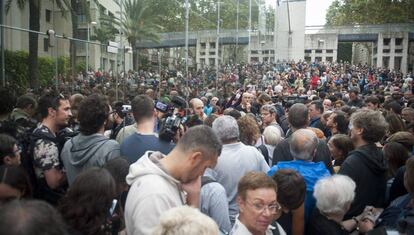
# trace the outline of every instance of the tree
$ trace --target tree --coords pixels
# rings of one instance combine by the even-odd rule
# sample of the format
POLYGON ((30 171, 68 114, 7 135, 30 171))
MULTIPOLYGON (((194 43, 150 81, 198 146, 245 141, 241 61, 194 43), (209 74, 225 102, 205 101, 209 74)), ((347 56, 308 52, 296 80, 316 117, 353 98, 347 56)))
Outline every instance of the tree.
MULTIPOLYGON (((28 68, 30 76, 29 79, 29 84, 31 88, 38 88, 39 84, 39 72, 38 65, 39 67, 38 58, 38 33, 29 33, 29 45, 28 68)), ((17 5, 21 11, 24 9, 26 4, 29 3, 29 29, 35 31, 40 31, 40 18, 41 0, 18 0, 17 5)), ((63 17, 65 13, 65 8, 71 8, 67 0, 52 0, 56 2, 57 7, 61 9, 63 17)), ((8 0, 6 3, 6 12, 8 12, 11 6, 13 0, 8 0)))
POLYGON ((120 17, 115 17, 112 23, 118 27, 132 47, 133 53, 133 66, 134 70, 138 69, 139 58, 138 43, 147 40, 157 42, 159 41, 159 37, 158 33, 164 28, 160 25, 156 23, 161 20, 157 17, 161 14, 158 14, 157 9, 151 8, 152 0, 126 0, 121 2, 123 11, 120 17))
POLYGON ((395 23, 413 23, 414 21, 414 1, 410 0, 345 0, 335 0, 328 9, 326 16, 327 25, 337 25, 360 24, 372 24, 395 23))

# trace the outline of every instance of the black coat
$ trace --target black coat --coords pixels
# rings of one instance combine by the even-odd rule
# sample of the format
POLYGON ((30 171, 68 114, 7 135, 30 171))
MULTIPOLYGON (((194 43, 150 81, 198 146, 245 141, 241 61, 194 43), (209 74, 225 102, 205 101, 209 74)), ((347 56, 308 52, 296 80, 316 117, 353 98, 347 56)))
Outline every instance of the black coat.
POLYGON ((382 153, 381 149, 374 144, 367 144, 349 153, 348 156, 342 164, 338 174, 346 175, 353 179, 356 184, 355 198, 349 210, 344 219, 348 219, 358 215, 363 212, 365 206, 373 206, 379 208, 383 208, 385 204, 385 199, 387 180, 387 168, 386 161, 382 153))

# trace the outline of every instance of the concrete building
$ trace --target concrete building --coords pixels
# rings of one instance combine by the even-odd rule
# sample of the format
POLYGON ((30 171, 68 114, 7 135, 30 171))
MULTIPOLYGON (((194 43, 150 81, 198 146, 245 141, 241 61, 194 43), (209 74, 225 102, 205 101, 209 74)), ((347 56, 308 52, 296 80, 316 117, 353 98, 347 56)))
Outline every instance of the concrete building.
POLYGON ((276 55, 275 56, 276 60, 293 60, 297 61, 304 58, 305 40, 305 30, 306 8, 306 0, 285 0, 276 5, 276 19, 275 30, 276 34, 275 43, 274 47, 276 51, 276 55))
MULTIPOLYGON (((72 32, 70 21, 71 17, 69 13, 65 13, 62 17, 62 11, 55 6, 53 1, 42 1, 40 12, 40 27, 39 31, 44 33, 50 29, 54 29, 57 34, 71 36, 72 32)), ((9 10, 5 15, 5 19, 4 23, 5 25, 23 29, 29 29, 29 5, 27 0, 23 9, 18 8, 17 1, 11 1, 11 5, 9 10)), ((5 28, 4 31, 5 49, 13 51, 29 51, 29 34, 30 33, 14 29, 9 29, 5 28)), ((38 40, 38 55, 41 57, 69 56, 69 46, 70 44, 68 40, 57 40, 56 44, 52 49, 48 44, 47 36, 43 35, 39 35, 38 40)))
MULTIPOLYGON (((68 37, 72 37, 72 32, 71 15, 67 8, 64 9, 64 15, 62 15, 62 10, 57 7, 54 0, 43 0, 40 5, 40 27, 39 31, 45 33, 48 29, 53 29, 57 35, 62 35, 68 37)), ((122 50, 118 50, 119 53, 112 53, 117 50, 107 51, 107 47, 94 44, 89 44, 89 67, 95 70, 100 68, 107 71, 110 70, 123 69, 121 61, 126 61, 125 66, 126 70, 132 69, 132 53, 126 53, 125 58, 121 55, 122 50)), ((87 23, 86 15, 82 13, 78 15, 79 29, 79 39, 87 40, 88 23, 89 23, 90 39, 94 34, 94 30, 101 25, 99 21, 102 14, 119 16, 120 12, 120 8, 115 0, 99 0, 98 4, 94 1, 89 1, 91 21, 87 23), (96 22, 96 25, 92 25, 91 22, 96 22)), ((70 57, 70 41, 65 38, 57 38, 54 47, 49 47, 48 43, 48 39, 46 35, 39 34, 38 45, 38 57, 50 57, 54 58, 62 56, 70 57)), ((25 29, 29 29, 29 4, 27 0, 23 9, 19 9, 16 1, 11 1, 11 5, 9 10, 5 16, 5 25, 17 28, 25 29)), ((29 33, 20 30, 5 28, 5 49, 13 51, 29 51, 29 33)), ((77 42, 77 63, 81 61, 86 62, 86 42, 77 42)), ((120 44, 121 39, 118 34, 114 40, 120 44)), ((123 39, 123 45, 128 46, 127 40, 123 39)))

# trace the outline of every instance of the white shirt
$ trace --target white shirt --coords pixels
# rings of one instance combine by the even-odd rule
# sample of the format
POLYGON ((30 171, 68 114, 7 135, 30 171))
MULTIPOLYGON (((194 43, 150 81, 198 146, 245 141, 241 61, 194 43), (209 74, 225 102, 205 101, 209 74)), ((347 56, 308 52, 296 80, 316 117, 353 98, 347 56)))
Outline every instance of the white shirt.
MULTIPOLYGON (((243 223, 241 223, 237 216, 237 218, 234 225, 230 233, 230 235, 252 235, 252 234, 243 223)), ((272 230, 276 229, 276 228, 270 225, 269 226, 266 231, 265 235, 273 235, 273 234, 272 230)), ((278 231, 279 229, 280 235, 286 235, 286 234, 282 227, 277 223, 276 222, 278 231)))

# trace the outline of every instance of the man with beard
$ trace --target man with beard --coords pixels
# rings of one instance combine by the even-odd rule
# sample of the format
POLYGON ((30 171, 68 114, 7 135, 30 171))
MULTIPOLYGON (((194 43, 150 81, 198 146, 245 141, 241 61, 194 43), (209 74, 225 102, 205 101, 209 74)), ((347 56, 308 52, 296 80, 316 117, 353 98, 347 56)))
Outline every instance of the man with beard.
POLYGON ((388 125, 383 116, 379 111, 365 110, 361 110, 351 115, 350 126, 350 136, 355 147, 355 150, 350 152, 341 167, 338 173, 351 177, 356 182, 356 196, 347 213, 344 219, 349 219, 362 213, 366 205, 370 205, 379 208, 383 208, 385 204, 385 200, 387 180, 387 166, 386 161, 380 148, 375 144, 382 139, 386 132, 388 125))
POLYGON ((32 158, 36 177, 35 197, 45 200, 54 205, 55 205, 64 192, 64 186, 66 183, 66 176, 62 168, 63 166, 59 157, 61 149, 59 142, 59 133, 67 127, 69 120, 72 116, 70 103, 68 99, 62 95, 47 94, 39 98, 38 105, 38 111, 42 119, 41 123, 33 132, 31 139, 32 158))

